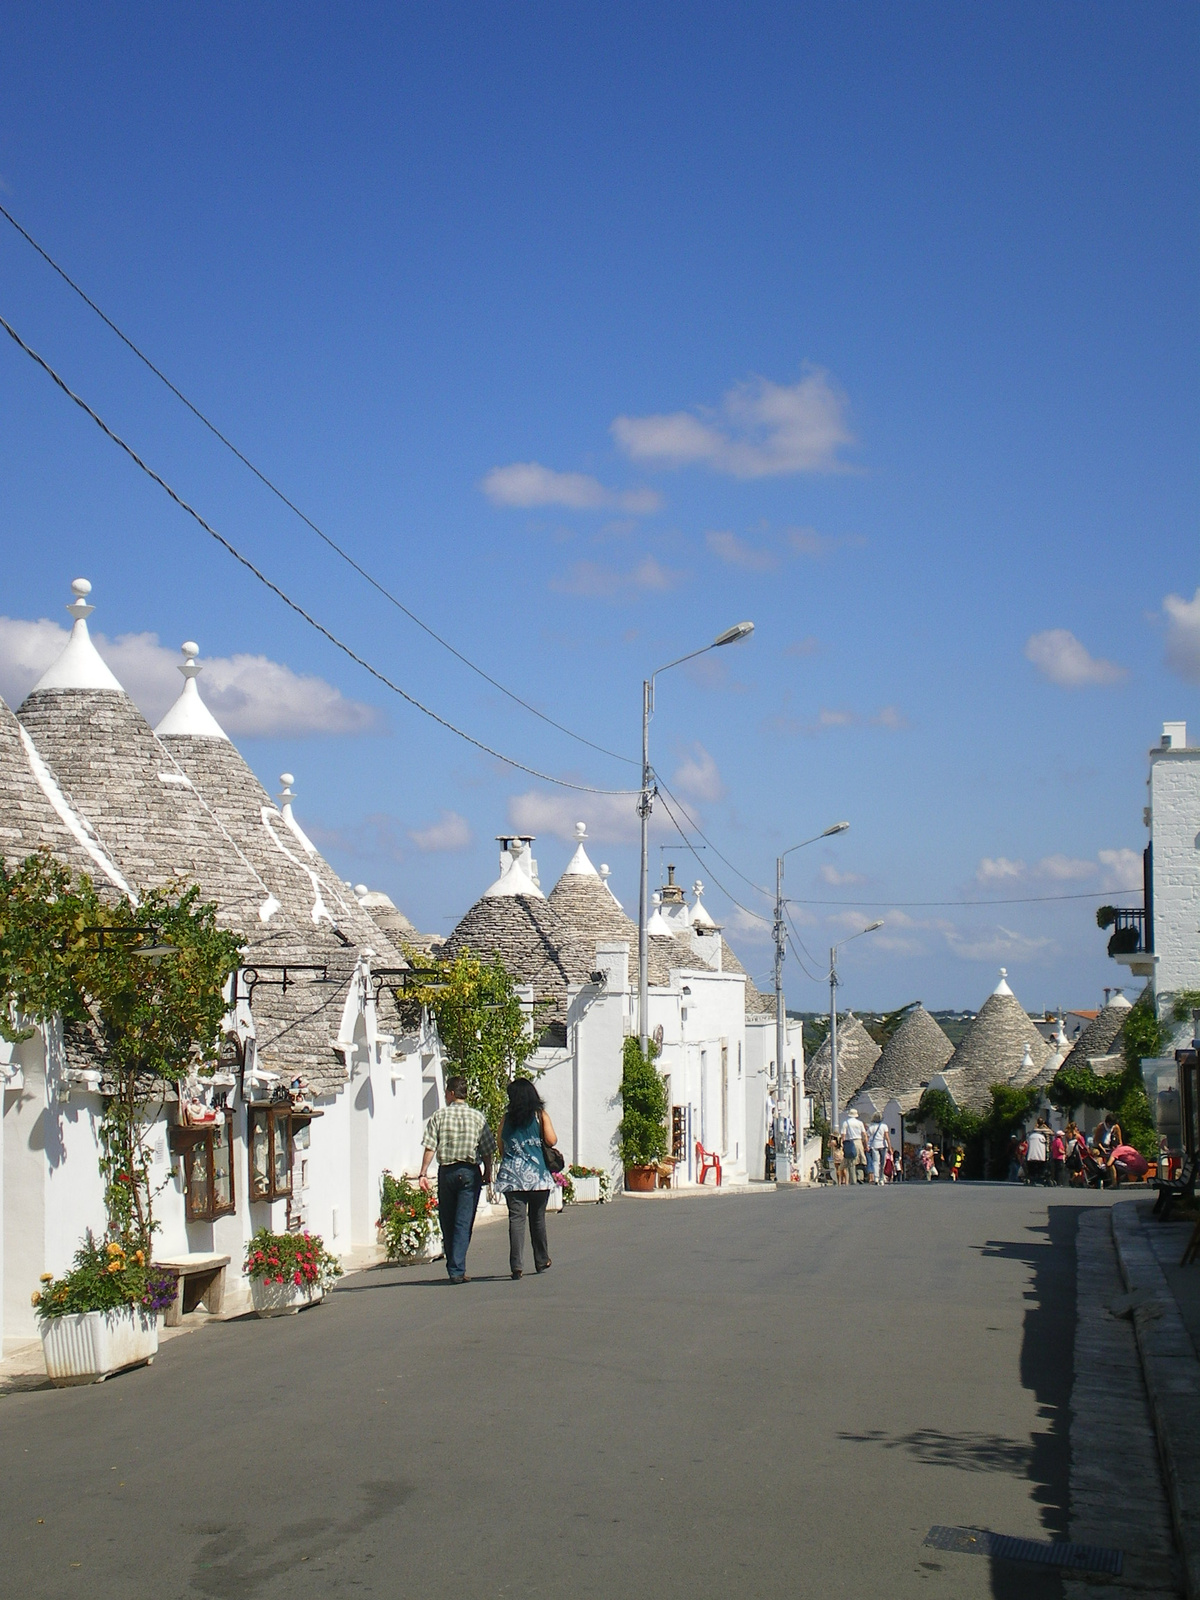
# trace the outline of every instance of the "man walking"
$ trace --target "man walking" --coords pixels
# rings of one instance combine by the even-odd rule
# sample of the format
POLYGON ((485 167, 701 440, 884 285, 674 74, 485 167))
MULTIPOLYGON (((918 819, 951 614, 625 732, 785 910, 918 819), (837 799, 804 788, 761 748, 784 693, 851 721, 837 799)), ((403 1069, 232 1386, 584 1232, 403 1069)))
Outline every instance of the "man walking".
POLYGON ((876 1113, 869 1131, 868 1140, 868 1156, 869 1182, 879 1185, 884 1182, 884 1171, 886 1156, 892 1149, 889 1130, 880 1113, 876 1113))
POLYGON ((423 1140, 424 1152, 418 1184, 427 1193, 430 1189, 428 1170, 435 1155, 438 1163, 437 1184, 439 1216, 448 1276, 453 1285, 469 1281, 464 1268, 483 1181, 491 1185, 495 1138, 482 1112, 466 1104, 468 1086, 464 1077, 452 1076, 446 1083, 447 1105, 433 1114, 427 1122, 423 1140))
POLYGON ((866 1127, 856 1111, 852 1109, 848 1113, 842 1125, 843 1152, 849 1183, 855 1184, 859 1183, 858 1167, 865 1154, 866 1127))

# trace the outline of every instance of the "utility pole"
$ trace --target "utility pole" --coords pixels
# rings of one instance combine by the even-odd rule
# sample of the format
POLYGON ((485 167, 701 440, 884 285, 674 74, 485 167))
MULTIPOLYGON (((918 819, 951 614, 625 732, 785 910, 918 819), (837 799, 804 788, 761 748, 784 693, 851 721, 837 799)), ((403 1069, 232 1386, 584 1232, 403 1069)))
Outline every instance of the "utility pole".
POLYGON ((838 1085, 836 989, 839 981, 836 966, 837 945, 830 948, 830 1086, 830 1119, 831 1137, 837 1133, 838 1125, 838 1085))
POLYGON ((783 888, 783 855, 777 857, 777 882, 774 927, 775 951, 776 1051, 776 1101, 774 1126, 775 1174, 776 1183, 791 1181, 791 1162, 788 1144, 788 1122, 793 1119, 785 1117, 785 1107, 791 1102, 784 1090, 788 1080, 785 1072, 786 1028, 785 1002, 782 981, 786 933, 784 919, 783 888))

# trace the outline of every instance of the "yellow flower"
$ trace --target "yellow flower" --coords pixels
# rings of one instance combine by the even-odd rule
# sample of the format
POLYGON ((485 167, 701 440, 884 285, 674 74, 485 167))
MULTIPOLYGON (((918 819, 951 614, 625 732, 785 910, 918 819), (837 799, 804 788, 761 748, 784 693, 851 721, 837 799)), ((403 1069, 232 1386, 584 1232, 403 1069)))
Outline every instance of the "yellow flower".
POLYGON ((53 1274, 47 1272, 40 1275, 40 1281, 44 1283, 49 1283, 53 1281, 53 1274))
POLYGON ((123 1263, 116 1260, 109 1262, 106 1270, 111 1274, 119 1272, 123 1270, 123 1263))
POLYGON ((39 1305, 41 1297, 40 1292, 34 1291, 31 1296, 31 1305, 35 1307, 39 1305))
POLYGON ((139 1249, 134 1254, 134 1259, 137 1264, 140 1265, 144 1264, 144 1252, 139 1249))
POLYGON ((109 1255, 118 1255, 123 1254, 123 1247, 118 1243, 114 1241, 108 1243, 106 1248, 109 1255))

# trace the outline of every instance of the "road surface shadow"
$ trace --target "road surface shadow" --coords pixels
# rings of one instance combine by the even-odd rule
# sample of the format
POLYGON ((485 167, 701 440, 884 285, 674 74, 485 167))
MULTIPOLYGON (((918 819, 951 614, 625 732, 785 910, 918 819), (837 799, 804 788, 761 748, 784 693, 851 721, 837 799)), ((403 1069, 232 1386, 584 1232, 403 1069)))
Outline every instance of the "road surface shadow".
MULTIPOLYGON (((1069 1526, 1070 1441, 1070 1400, 1074 1377, 1074 1347, 1076 1300, 1076 1237, 1079 1213, 1076 1207, 1050 1205, 1045 1226, 1026 1229, 1027 1235, 1043 1235, 1042 1243, 1027 1237, 1017 1241, 988 1241, 980 1251, 984 1258, 1022 1261, 1032 1269, 1032 1285, 1027 1292, 1020 1362, 1021 1383, 1034 1394, 1047 1430, 1031 1435, 1025 1472, 1035 1485, 1034 1497, 1042 1507, 1041 1520, 1048 1539, 1067 1539, 1069 1526)), ((997 1600, 1059 1600, 1063 1588, 1059 1574, 1029 1565, 992 1559, 992 1591, 997 1600)))
POLYGON ((838 1433, 839 1439, 850 1442, 873 1443, 885 1449, 901 1449, 923 1464, 970 1471, 1001 1472, 1023 1477, 1027 1476, 1033 1459, 1033 1446, 1028 1442, 993 1434, 975 1433, 950 1433, 936 1428, 922 1428, 902 1435, 889 1435, 880 1430, 838 1433))

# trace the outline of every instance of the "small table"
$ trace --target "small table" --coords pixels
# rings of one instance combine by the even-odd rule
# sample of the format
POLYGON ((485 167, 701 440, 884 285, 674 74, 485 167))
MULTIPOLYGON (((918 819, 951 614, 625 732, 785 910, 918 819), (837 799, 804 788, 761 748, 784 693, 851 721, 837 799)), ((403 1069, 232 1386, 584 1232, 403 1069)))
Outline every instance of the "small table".
POLYGON ((177 1274, 175 1299, 164 1313, 164 1326, 171 1327, 180 1325, 183 1315, 202 1305, 211 1314, 219 1314, 223 1303, 226 1271, 230 1256, 210 1253, 189 1253, 177 1257, 157 1259, 154 1264, 177 1274))

